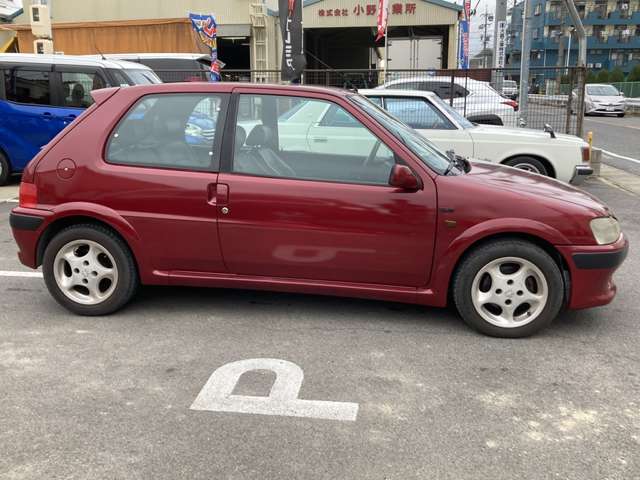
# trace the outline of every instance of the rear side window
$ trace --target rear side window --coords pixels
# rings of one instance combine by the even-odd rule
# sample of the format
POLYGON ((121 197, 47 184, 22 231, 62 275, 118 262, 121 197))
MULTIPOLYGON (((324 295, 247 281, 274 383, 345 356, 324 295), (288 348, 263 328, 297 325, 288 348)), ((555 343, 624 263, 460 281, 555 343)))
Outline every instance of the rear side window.
POLYGON ((60 72, 62 84, 62 89, 61 102, 63 106, 83 108, 86 108, 93 104, 93 100, 90 94, 92 90, 100 89, 106 87, 106 83, 102 77, 96 72, 64 72, 60 72))
POLYGON ((453 129, 455 128, 449 120, 438 110, 430 103, 421 98, 401 98, 387 97, 385 100, 386 110, 397 118, 411 127, 417 129, 453 129))
POLYGON ((129 79, 129 84, 134 85, 142 85, 155 84, 162 83, 162 81, 154 72, 150 70, 140 69, 127 69, 122 71, 129 79))
POLYGON ((50 83, 49 78, 51 73, 47 71, 13 69, 5 71, 5 91, 7 100, 20 103, 30 104, 51 105, 50 83))
POLYGON ((194 170, 217 170, 221 128, 221 122, 226 108, 227 96, 206 94, 167 94, 145 96, 125 115, 112 134, 106 152, 106 160, 110 163, 128 165, 194 170))

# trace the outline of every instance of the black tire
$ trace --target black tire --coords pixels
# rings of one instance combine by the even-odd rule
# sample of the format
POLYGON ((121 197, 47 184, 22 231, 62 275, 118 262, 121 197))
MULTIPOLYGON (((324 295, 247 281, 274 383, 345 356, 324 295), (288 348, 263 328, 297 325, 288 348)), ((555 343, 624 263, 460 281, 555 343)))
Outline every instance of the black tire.
POLYGON ((549 172, 543 162, 533 157, 527 156, 519 156, 505 161, 503 164, 517 168, 534 173, 538 173, 545 176, 549 176, 549 172))
POLYGON ((455 272, 452 286, 453 290, 452 295, 457 309, 463 320, 470 326, 480 332, 490 336, 506 338, 517 338, 529 336, 548 326, 556 317, 563 306, 565 290, 564 282, 560 268, 548 253, 536 245, 526 241, 517 239, 504 239, 487 243, 473 250, 466 255, 455 272), (473 283, 478 272, 493 261, 505 257, 517 257, 528 261, 535 265, 543 274, 548 286, 547 300, 538 316, 528 323, 508 328, 495 325, 482 317, 474 305, 472 297, 473 283))
POLYGON ((625 113, 621 113, 617 114, 617 117, 621 118, 625 116, 625 113))
POLYGON ((10 167, 9 163, 5 155, 0 151, 0 186, 6 185, 11 174, 10 167))
POLYGON ((128 303, 135 293, 139 284, 137 268, 132 254, 124 241, 110 229, 99 225, 89 224, 79 224, 65 228, 53 237, 45 249, 43 260, 43 274, 47 288, 56 301, 75 314, 89 316, 107 315, 115 312, 128 303), (67 297, 62 291, 55 280, 54 267, 54 260, 59 251, 66 245, 75 240, 88 240, 96 243, 108 251, 113 258, 117 267, 118 277, 115 288, 109 297, 100 303, 92 305, 86 305, 75 301, 67 297))

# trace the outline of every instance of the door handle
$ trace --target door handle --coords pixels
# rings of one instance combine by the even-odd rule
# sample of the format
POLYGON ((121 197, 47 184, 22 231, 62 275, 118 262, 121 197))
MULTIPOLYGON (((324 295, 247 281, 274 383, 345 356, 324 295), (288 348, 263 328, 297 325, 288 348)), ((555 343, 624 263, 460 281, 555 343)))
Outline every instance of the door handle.
POLYGON ((229 198, 229 188, 227 184, 208 184, 208 203, 212 205, 222 207, 227 205, 229 198))
POLYGON ((43 112, 42 115, 45 119, 49 119, 53 118, 53 114, 52 116, 51 112, 43 112))
POLYGON ((72 120, 78 117, 74 114, 70 114, 64 117, 67 119, 68 119, 72 120))
POLYGON ((312 137, 312 140, 316 143, 327 143, 328 139, 327 137, 312 137))

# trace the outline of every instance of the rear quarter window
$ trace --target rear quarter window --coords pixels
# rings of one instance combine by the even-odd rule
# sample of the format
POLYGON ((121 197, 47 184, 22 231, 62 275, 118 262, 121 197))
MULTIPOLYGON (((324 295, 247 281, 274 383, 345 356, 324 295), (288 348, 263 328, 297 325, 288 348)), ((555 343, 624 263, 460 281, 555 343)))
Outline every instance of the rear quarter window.
POLYGON ((220 94, 162 94, 145 96, 137 102, 121 120, 110 136, 105 155, 106 162, 116 164, 188 170, 217 170, 219 162, 219 152, 224 114, 229 96, 220 94))

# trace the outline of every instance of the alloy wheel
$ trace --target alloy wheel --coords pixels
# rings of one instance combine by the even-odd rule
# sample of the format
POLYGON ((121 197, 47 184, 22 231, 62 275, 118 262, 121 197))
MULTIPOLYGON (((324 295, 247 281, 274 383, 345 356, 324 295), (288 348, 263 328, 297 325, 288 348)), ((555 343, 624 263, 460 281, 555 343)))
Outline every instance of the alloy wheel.
POLYGON ((479 270, 473 280, 471 296, 474 307, 479 315, 488 322, 498 327, 507 328, 521 327, 535 320, 542 312, 546 306, 549 295, 548 282, 541 270, 530 261, 517 257, 503 257, 492 261, 479 270))
POLYGON ((56 283, 64 295, 73 301, 85 305, 95 305, 105 301, 112 295, 116 288, 118 280, 118 268, 112 255, 102 246, 95 241, 81 239, 72 241, 66 244, 58 251, 53 264, 53 272, 56 283))

